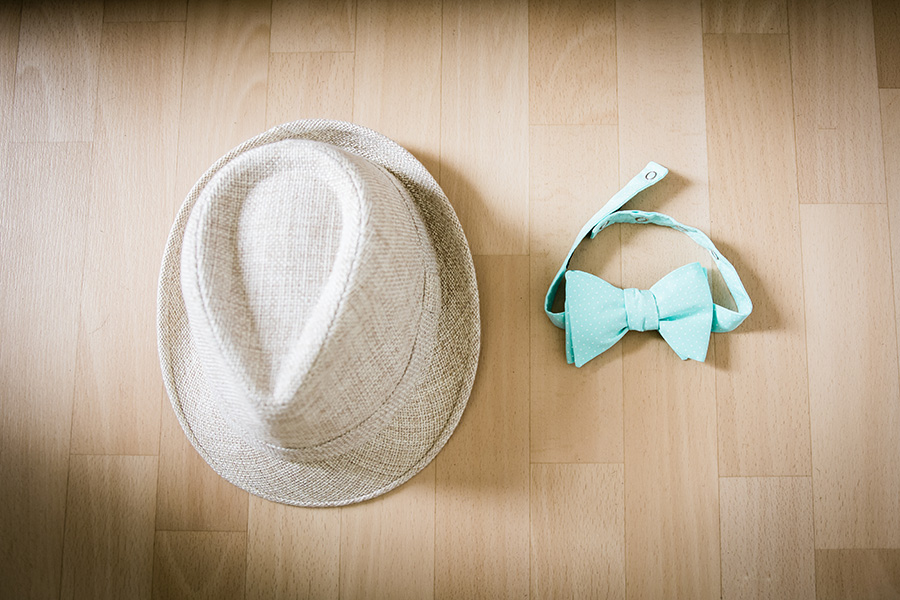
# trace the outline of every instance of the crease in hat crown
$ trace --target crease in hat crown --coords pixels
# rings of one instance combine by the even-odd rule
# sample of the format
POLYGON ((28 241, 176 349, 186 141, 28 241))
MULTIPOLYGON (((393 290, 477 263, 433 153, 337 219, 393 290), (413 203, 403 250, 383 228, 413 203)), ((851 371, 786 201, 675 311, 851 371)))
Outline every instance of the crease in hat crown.
POLYGON ((418 210, 405 187, 383 167, 329 144, 310 140, 287 139, 251 149, 221 168, 202 190, 186 225, 181 258, 181 281, 191 334, 208 380, 217 393, 223 416, 248 442, 262 451, 290 460, 324 460, 351 451, 383 430, 409 397, 433 348, 440 297, 435 254, 418 210))

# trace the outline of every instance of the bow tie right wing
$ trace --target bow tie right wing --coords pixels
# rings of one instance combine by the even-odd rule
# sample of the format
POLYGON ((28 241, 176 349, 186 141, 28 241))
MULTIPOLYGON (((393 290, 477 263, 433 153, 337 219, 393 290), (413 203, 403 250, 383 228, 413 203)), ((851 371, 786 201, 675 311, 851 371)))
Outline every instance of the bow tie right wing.
POLYGON ((677 269, 660 280, 651 289, 657 300, 659 315, 659 330, 661 335, 682 360, 689 358, 701 362, 705 361, 708 347, 713 316, 713 302, 705 268, 696 262, 677 269))
POLYGON ((568 362, 580 367, 618 342, 628 330, 622 290, 593 275, 580 271, 570 270, 565 273, 566 287, 565 314, 566 334, 566 353, 568 362))

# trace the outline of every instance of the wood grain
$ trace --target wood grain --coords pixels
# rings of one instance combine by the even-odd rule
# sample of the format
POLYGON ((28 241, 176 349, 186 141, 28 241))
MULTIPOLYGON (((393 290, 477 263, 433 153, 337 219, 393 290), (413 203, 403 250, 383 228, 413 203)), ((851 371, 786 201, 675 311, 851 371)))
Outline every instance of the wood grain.
POLYGON ((874 33, 877 61, 878 85, 882 88, 900 88, 900 4, 892 0, 872 0, 874 28, 874 33))
POLYGON ((266 128, 287 122, 307 118, 324 118, 352 121, 353 81, 353 70, 354 58, 352 53, 271 53, 269 57, 266 117, 266 128))
POLYGON ((854 600, 858 598, 864 598, 872 600, 896 600, 900 595, 900 549, 840 549, 836 550, 816 550, 816 579, 818 600, 854 600))
POLYGON ((178 207, 193 185, 213 162, 233 147, 264 130, 266 122, 266 99, 270 12, 271 3, 264 0, 240 1, 194 0, 188 7, 184 56, 184 81, 191 83, 183 87, 179 128, 177 180, 171 208, 173 218, 178 207))
POLYGON ((769 478, 725 477, 720 479, 721 542, 723 599, 767 598, 816 599, 812 481, 807 477, 773 477, 769 478))
POLYGON ((178 109, 180 101, 183 23, 119 23, 105 25, 100 63, 99 102, 93 157, 94 171, 79 332, 72 438, 72 453, 154 454, 158 452, 160 399, 164 395, 156 346, 156 295, 160 257, 171 222, 169 199, 174 192, 178 109), (142 130, 142 124, 150 120, 160 122, 155 128, 142 130), (149 80, 156 91, 152 96, 144 91, 149 80))
POLYGON ((12 141, 92 141, 94 123, 102 18, 102 0, 68 2, 48 1, 27 3, 22 8, 16 75, 16 97, 13 109, 12 141))
MULTIPOLYGON (((720 598, 715 376, 716 356, 712 347, 706 363, 680 360, 658 335, 630 333, 622 341, 624 377, 624 435, 627 597, 632 598, 688 597, 720 598)), ((643 194, 626 208, 659 210, 704 231, 709 228, 702 39, 699 2, 672 2, 651 3, 620 1, 617 5, 617 41, 619 113, 619 178, 623 185, 651 159, 671 169, 668 178, 643 194)), ((622 229, 622 284, 645 289, 670 271, 706 254, 680 233, 655 227, 627 226, 622 229)))
POLYGON ((85 143, 15 144, 0 145, 0 166, 2 170, 0 213, 0 396, 0 560, 0 598, 59 597, 77 331, 90 183, 90 145, 85 143))
MULTIPOLYGON (((175 190, 168 203, 171 219, 194 183, 211 164, 229 149, 264 130, 266 121, 266 94, 270 11, 266 2, 214 2, 210 0, 190 2, 187 19, 184 58, 184 81, 192 82, 183 88, 179 127, 177 172, 175 190)), ((163 423, 160 457, 161 471, 159 495, 160 527, 171 529, 208 529, 245 530, 247 521, 247 494, 216 476, 186 439, 173 415, 167 413, 163 423)))
POLYGON ((457 212, 474 254, 528 254, 527 171, 528 159, 528 10, 525 1, 509 2, 502 0, 474 3, 461 0, 449 0, 443 4, 441 140, 441 185, 457 212))
POLYGON ((531 124, 616 124, 616 100, 615 0, 567 0, 560 2, 545 0, 532 0, 529 4, 529 100, 531 124))
POLYGON ((341 508, 340 598, 389 598, 399 600, 425 600, 434 596, 435 519, 435 468, 433 462, 403 486, 380 498, 341 508))
POLYGON ((880 90, 881 112, 886 180, 888 211, 890 230, 894 297, 898 336, 900 336, 900 312, 896 311, 900 300, 900 90, 880 90))
POLYGON ((62 599, 76 598, 109 599, 131 598, 137 600, 150 598, 154 543, 154 494, 158 462, 156 456, 71 456, 62 573, 62 599))
POLYGON ((339 598, 340 541, 340 508, 309 509, 273 503, 251 495, 248 532, 246 600, 260 599, 273 600, 288 599, 320 599, 339 598))
POLYGON ((353 117, 354 122, 373 128, 394 140, 415 155, 435 178, 439 176, 441 125, 441 2, 437 0, 411 3, 404 0, 362 0, 357 3, 357 17, 353 117))
POLYGON ((104 7, 104 22, 111 22, 169 21, 185 21, 186 17, 187 0, 106 0, 104 7))
POLYGON ((165 397, 162 401, 161 427, 159 457, 161 465, 158 484, 156 527, 161 530, 228 531, 247 531, 249 494, 230 483, 215 472, 194 449, 181 427, 171 406, 169 399, 165 397))
POLYGON ((2 2, 0 6, 0 139, 8 141, 14 103, 14 96, 16 77, 16 66, 18 51, 21 9, 21 2, 2 2))
POLYGON ((240 600, 244 598, 247 539, 245 532, 185 532, 157 531, 155 541, 152 597, 162 600, 240 600))
POLYGON ((825 3, 814 0, 792 0, 789 5, 790 31, 800 203, 884 203, 885 195, 877 85, 876 61, 870 0, 849 0, 845 2, 825 3))
POLYGON ((568 465, 538 465, 532 465, 531 480, 531 598, 625 598, 625 576, 624 553, 625 533, 624 510, 624 465, 614 464, 568 465))
POLYGON ((651 347, 648 343, 642 347, 626 346, 624 350, 625 374, 625 508, 628 521, 626 529, 626 577, 628 598, 654 598, 681 596, 695 598, 719 598, 720 580, 714 386, 710 365, 675 362, 668 347, 651 347))
POLYGON ((703 33, 749 33, 768 34, 779 33, 784 34, 788 33, 787 0, 703 0, 702 5, 703 33))
POLYGON ((355 14, 355 2, 351 0, 273 0, 271 7, 272 23, 271 52, 337 52, 354 50, 355 14))
POLYGON ((472 395, 458 427, 446 446, 436 459, 435 596, 439 598, 485 598, 498 599, 527 597, 529 588, 529 549, 528 378, 523 376, 528 370, 528 258, 514 256, 476 257, 482 320, 482 346, 478 373, 472 395))
MULTIPOLYGON (((531 461, 537 463, 574 462, 621 462, 623 458, 622 372, 621 347, 617 345, 579 369, 566 363, 564 333, 550 323, 543 310, 543 299, 551 282, 584 222, 618 189, 618 134, 616 126, 532 126, 530 137, 530 265, 531 287, 529 311, 531 327, 531 461)), ((585 240, 573 256, 572 266, 595 274, 616 285, 621 285, 620 229, 613 228, 592 240, 585 240)))
POLYGON ((794 146, 789 43, 785 35, 705 35, 704 39, 711 226, 712 238, 736 268, 754 304, 753 314, 736 332, 716 336, 719 475, 732 476, 811 475, 805 327, 796 168, 794 146))
MULTIPOLYGON (((625 207, 632 209, 658 210, 692 226, 707 230, 709 212, 703 57, 699 2, 658 1, 652 4, 621 0, 617 4, 617 39, 619 118, 619 181, 625 184, 651 160, 661 163, 671 171, 665 182, 648 189, 625 207)), ((681 233, 664 231, 654 227, 623 227, 623 247, 635 245, 646 251, 636 240, 641 236, 657 237, 669 233, 675 233, 674 238, 688 241, 681 247, 689 249, 693 261, 701 252, 681 233)), ((666 251, 670 258, 663 265, 653 256, 652 266, 659 268, 646 283, 652 284, 667 266, 680 267, 685 256, 666 251)), ((636 282, 623 281, 628 286, 636 282)))
POLYGON ((844 206, 801 206, 801 219, 809 362, 810 407, 817 549, 900 547, 900 463, 893 459, 900 444, 900 392, 889 238, 885 205, 844 206))

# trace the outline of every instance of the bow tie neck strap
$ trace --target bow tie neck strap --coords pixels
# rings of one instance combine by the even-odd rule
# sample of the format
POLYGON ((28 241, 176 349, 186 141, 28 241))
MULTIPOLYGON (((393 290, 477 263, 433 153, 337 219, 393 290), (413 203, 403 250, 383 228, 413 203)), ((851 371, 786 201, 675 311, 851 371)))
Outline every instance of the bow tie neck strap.
POLYGON ((600 220, 591 230, 590 237, 595 237, 601 231, 610 225, 618 223, 635 224, 650 224, 672 228, 683 233, 709 252, 735 303, 736 311, 717 304, 713 306, 712 332, 727 332, 736 328, 752 311, 752 303, 733 265, 720 253, 707 235, 698 229, 681 224, 670 216, 654 212, 632 210, 613 213, 600 220))
POLYGON ((610 225, 618 223, 650 224, 668 227, 683 233, 709 252, 735 303, 736 311, 717 304, 714 306, 712 332, 726 332, 735 329, 752 311, 752 303, 734 267, 717 249, 708 236, 698 229, 684 225, 664 214, 634 210, 628 211, 618 211, 621 206, 640 192, 665 177, 668 171, 658 163, 651 162, 586 223, 579 233, 559 270, 553 280, 545 298, 545 313, 555 326, 565 330, 565 312, 553 312, 552 307, 556 295, 562 283, 570 261, 578 245, 588 236, 592 238, 610 225))
POLYGON ((640 192, 661 180, 668 174, 668 170, 663 165, 650 161, 641 172, 634 177, 621 189, 596 213, 592 216, 579 232, 560 269, 555 276, 545 299, 545 312, 553 324, 561 329, 565 329, 565 318, 564 313, 552 313, 552 302, 563 280, 565 272, 574 253, 581 241, 591 233, 595 226, 620 208, 640 192))

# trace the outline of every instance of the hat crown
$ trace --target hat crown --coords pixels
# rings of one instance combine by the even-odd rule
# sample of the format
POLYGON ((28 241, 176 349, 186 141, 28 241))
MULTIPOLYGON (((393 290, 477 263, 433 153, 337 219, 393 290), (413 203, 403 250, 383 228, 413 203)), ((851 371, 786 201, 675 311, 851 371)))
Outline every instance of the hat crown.
POLYGON ((302 460, 320 460, 344 453, 376 435, 404 403, 432 346, 440 299, 434 252, 421 219, 405 189, 388 171, 365 159, 325 143, 305 140, 284 140, 256 147, 224 166, 204 188, 188 218, 181 258, 181 276, 187 316, 204 372, 219 397, 222 413, 251 443, 275 455, 302 460))

